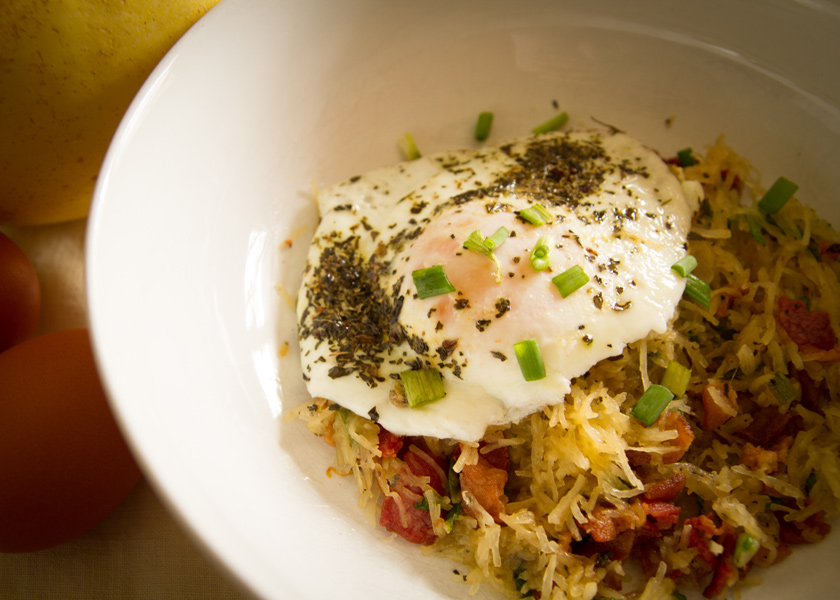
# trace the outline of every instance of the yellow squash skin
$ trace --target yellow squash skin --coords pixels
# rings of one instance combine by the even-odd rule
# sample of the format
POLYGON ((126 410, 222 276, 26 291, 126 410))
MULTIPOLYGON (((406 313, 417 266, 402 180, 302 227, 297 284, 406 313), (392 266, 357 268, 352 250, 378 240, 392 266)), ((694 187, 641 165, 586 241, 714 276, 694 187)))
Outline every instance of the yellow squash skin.
POLYGON ((3 0, 0 4, 0 223, 19 225, 45 224, 77 219, 87 215, 96 178, 109 143, 124 112, 147 76, 172 45, 219 0, 3 0))

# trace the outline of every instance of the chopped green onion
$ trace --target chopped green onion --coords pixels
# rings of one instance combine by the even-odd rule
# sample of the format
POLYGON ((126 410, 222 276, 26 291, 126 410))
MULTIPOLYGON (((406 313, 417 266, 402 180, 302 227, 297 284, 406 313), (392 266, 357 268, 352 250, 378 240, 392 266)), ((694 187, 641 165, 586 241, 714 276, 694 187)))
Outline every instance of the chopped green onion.
POLYGON ((407 160, 415 160, 421 157, 421 154, 414 141, 413 136, 409 133, 405 133, 399 140, 399 146, 404 155, 407 160))
POLYGON ((791 380, 780 371, 776 370, 771 384, 773 392, 780 405, 786 404, 793 400, 797 397, 797 391, 791 380))
POLYGON ((475 139, 478 141, 483 141, 488 138, 492 125, 494 114, 491 112, 481 112, 478 117, 475 132, 475 139))
POLYGON ((710 308, 711 298, 711 289, 708 283, 692 274, 688 274, 686 277, 686 286, 683 294, 694 300, 706 308, 710 308))
POLYGON ((775 225, 781 229, 785 235, 793 239, 801 239, 803 233, 795 223, 782 214, 769 215, 769 214, 764 216, 768 223, 775 225))
POLYGON ((589 282, 590 278, 579 265, 575 265, 562 273, 552 278, 552 282, 557 287, 560 292, 562 297, 565 298, 578 289, 582 287, 589 282))
POLYGON ((553 238, 550 235, 546 234, 540 237, 530 255, 530 262, 533 268, 538 271, 545 270, 549 265, 550 257, 552 250, 551 246, 554 242, 553 238))
POLYGON ((752 536, 742 531, 738 536, 734 552, 733 560, 735 568, 744 569, 756 554, 760 548, 760 543, 752 536))
POLYGON ((691 374, 690 369, 675 361, 670 361, 666 368, 661 381, 661 385, 665 387, 673 393, 675 397, 680 397, 684 395, 687 389, 691 374))
POLYGON ((811 492, 813 488, 817 482, 817 476, 815 472, 811 471, 807 478, 806 478, 804 491, 805 490, 806 494, 810 496, 811 492))
POLYGON ((485 244, 485 239, 480 230, 474 230, 468 237, 462 246, 466 249, 475 251, 485 256, 489 257, 492 252, 485 244))
POLYGON ((697 259, 691 255, 687 255, 671 266, 671 268, 675 271, 682 277, 686 277, 697 267, 698 263, 697 259))
POLYGON ((532 129, 532 133, 537 134, 547 133, 563 127, 568 122, 568 115, 566 112, 562 112, 553 118, 538 126, 532 129))
POLYGON ((529 339, 514 344, 514 351, 522 373, 526 381, 533 381, 542 379, 546 377, 545 367, 537 341, 534 339, 529 339))
POLYGON ((747 214, 746 219, 749 230, 754 240, 762 246, 766 246, 766 242, 763 235, 761 222, 757 216, 753 214, 747 214))
POLYGON ((687 600, 686 596, 681 593, 677 592, 672 592, 671 596, 676 600, 687 600))
POLYGON ((342 423, 345 433, 350 442, 351 447, 355 448, 358 446, 358 442, 350 435, 349 425, 349 421, 353 413, 347 409, 343 407, 338 407, 338 414, 342 423))
POLYGON ((452 508, 447 512, 444 523, 444 526, 447 532, 450 533, 454 527, 454 523, 461 515, 462 510, 461 507, 461 502, 454 504, 452 508))
POLYGON ((485 247, 491 250, 497 248, 503 244, 505 240, 509 237, 510 233, 506 227, 502 226, 497 229, 497 230, 493 235, 485 239, 484 242, 485 247))
POLYGON ((406 399, 410 408, 417 408, 441 399, 446 395, 441 375, 437 369, 422 369, 405 371, 400 373, 400 379, 402 383, 406 399))
POLYGON ((758 208, 762 213, 771 214, 778 212, 795 193, 800 186, 784 177, 779 177, 767 191, 758 203, 758 208))
POLYGON ((677 152, 677 158, 680 166, 685 167, 693 166, 698 162, 693 155, 693 152, 691 148, 686 148, 677 152))
POLYGON ((645 426, 650 427, 658 418, 664 410, 673 399, 675 395, 667 388, 658 384, 651 384, 637 402, 631 410, 631 414, 640 420, 645 426))
POLYGON ((500 283, 502 279, 502 268, 498 259, 487 245, 486 240, 479 230, 474 230, 463 244, 463 248, 474 251, 494 261, 496 266, 496 270, 494 275, 497 283, 500 283))
POLYGON ((456 290, 449 281, 442 266, 439 265, 413 271, 412 276, 419 298, 423 299, 439 295, 450 293, 456 290))
POLYGON ((548 210, 540 204, 536 204, 517 212, 518 216, 531 224, 539 226, 552 222, 552 217, 548 210))

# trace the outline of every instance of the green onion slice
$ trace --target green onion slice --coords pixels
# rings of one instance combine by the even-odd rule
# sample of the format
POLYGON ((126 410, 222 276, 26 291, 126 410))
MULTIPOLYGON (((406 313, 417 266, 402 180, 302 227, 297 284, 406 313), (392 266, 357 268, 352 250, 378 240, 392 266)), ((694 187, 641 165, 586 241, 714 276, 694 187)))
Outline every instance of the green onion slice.
POLYGON ((522 373, 526 381, 533 381, 545 378, 546 374, 544 364, 538 343, 535 339, 527 339, 514 344, 514 351, 522 373))
POLYGON ((677 152, 677 158, 680 166, 685 167, 693 166, 698 162, 694 156, 691 148, 686 148, 677 152))
POLYGON ((454 523, 461 515, 462 511, 461 506, 461 502, 454 504, 452 509, 447 512, 444 523, 445 528, 448 533, 450 533, 454 527, 454 523))
POLYGON ((449 281, 442 266, 438 265, 413 271, 412 276, 419 298, 423 299, 439 295, 450 293, 455 291, 454 287, 449 281))
POLYGON ((565 298, 578 289, 582 287, 589 282, 590 278, 579 265, 575 265, 562 273, 552 278, 552 282, 557 287, 560 292, 562 297, 565 298))
POLYGON ((758 203, 758 209, 763 213, 768 214, 772 214, 779 211, 796 192, 800 188, 797 184, 784 177, 779 177, 767 191, 758 203))
POLYGON ((517 215, 529 223, 539 226, 552 222, 552 216, 546 208, 540 204, 535 204, 518 212, 517 215))
POLYGON ((762 246, 766 246, 766 242, 762 232, 762 226, 761 219, 757 216, 753 214, 747 214, 746 219, 749 230, 754 240, 762 246))
POLYGON ((566 112, 562 112, 553 118, 532 129, 532 133, 537 134, 547 133, 558 129, 564 126, 568 121, 568 115, 566 112))
POLYGON ((773 378, 771 384, 772 389, 775 396, 780 405, 786 404, 793 400, 797 397, 797 391, 791 380, 780 371, 776 370, 773 378))
POLYGON ((478 117, 475 130, 475 139, 478 141, 484 141, 488 138, 492 125, 494 114, 491 112, 481 112, 478 117))
POLYGON ((675 361, 670 361, 662 378, 661 385, 671 391, 675 397, 680 397, 684 395, 687 389, 691 374, 690 369, 675 361))
POLYGON ((487 245, 486 240, 479 230, 474 230, 463 244, 463 248, 474 251, 494 261, 496 268, 494 275, 497 283, 500 283, 502 279, 502 269, 501 264, 491 249, 487 245))
POLYGON ((684 295, 694 300, 706 308, 710 308, 711 298, 711 289, 708 283, 692 274, 688 274, 686 277, 686 285, 684 295))
POLYGON ((440 372, 436 369, 421 369, 401 372, 400 379, 403 386, 405 397, 410 408, 417 408, 431 403, 443 398, 446 394, 440 372))
POLYGON ((546 234, 540 237, 530 255, 530 262, 533 268, 539 272, 548 268, 554 240, 550 235, 546 234))
POLYGON ((697 259, 691 255, 687 255, 671 266, 671 268, 681 276, 686 277, 697 267, 698 263, 697 259))
POLYGON ((651 384, 637 402, 631 410, 631 414, 640 420, 645 426, 649 427, 656 421, 667 406, 674 398, 674 394, 667 388, 662 385, 656 384, 651 384))
POLYGON ((756 554, 760 548, 760 544, 757 539, 742 531, 737 538, 733 558, 734 566, 739 569, 744 569, 756 554))
POLYGON ((509 230, 505 227, 501 225, 492 236, 485 238, 484 243, 485 247, 492 251, 500 246, 506 241, 510 234, 509 230))
POLYGON ((416 145, 412 135, 409 133, 405 133, 399 140, 399 146, 404 155, 407 160, 415 160, 421 157, 419 150, 416 145))

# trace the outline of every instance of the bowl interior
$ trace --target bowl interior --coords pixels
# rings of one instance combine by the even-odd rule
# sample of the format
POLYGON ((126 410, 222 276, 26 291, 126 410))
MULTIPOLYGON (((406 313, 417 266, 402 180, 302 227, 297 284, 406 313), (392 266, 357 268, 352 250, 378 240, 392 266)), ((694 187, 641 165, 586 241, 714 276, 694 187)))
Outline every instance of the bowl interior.
MULTIPOLYGON (((308 399, 300 375, 293 304, 307 247, 317 221, 312 194, 317 187, 399 160, 397 137, 410 130, 423 153, 477 146, 470 134, 479 111, 495 112, 492 142, 522 135, 560 110, 569 112, 572 126, 590 126, 594 119, 619 127, 667 155, 687 146, 701 149, 721 134, 760 170, 767 185, 780 173, 800 183, 800 193, 834 224, 840 223, 840 206, 833 194, 840 186, 840 84, 823 69, 840 58, 840 20, 834 8, 782 2, 640 3, 528 2, 335 3, 320 1, 225 0, 196 25, 157 68, 127 113, 102 168, 88 231, 87 272, 91 326, 101 372, 120 422, 155 487, 209 552, 250 590, 261 597, 390 597, 397 589, 404 598, 463 597, 468 592, 449 564, 374 530, 356 505, 353 482, 325 475, 332 451, 286 413, 308 399)), ((745 592, 743 598, 789 598, 836 589, 838 574, 829 564, 840 543, 833 535, 818 547, 805 549, 765 576, 766 586, 745 592)))

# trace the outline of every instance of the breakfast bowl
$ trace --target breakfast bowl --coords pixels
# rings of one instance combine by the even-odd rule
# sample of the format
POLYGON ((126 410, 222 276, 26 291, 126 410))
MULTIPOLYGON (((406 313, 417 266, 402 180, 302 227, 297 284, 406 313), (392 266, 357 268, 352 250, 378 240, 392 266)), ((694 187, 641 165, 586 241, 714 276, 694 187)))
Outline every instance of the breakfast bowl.
MULTIPOLYGON (((153 72, 124 117, 100 172, 89 222, 86 261, 90 323, 98 365, 116 416, 149 481, 201 547, 249 593, 258 598, 427 598, 500 597, 488 587, 470 591, 454 564, 376 529, 358 504, 355 482, 329 471, 334 452, 289 413, 310 401, 301 371, 295 304, 309 246, 319 220, 314 197, 323 187, 403 159, 398 141, 408 131, 424 154, 481 147, 472 134, 478 113, 494 112, 491 142, 519 137, 564 110, 572 127, 614 126, 667 156, 689 147, 700 150, 722 136, 761 173, 765 187, 780 173, 792 179, 824 219, 839 225, 840 83, 831 70, 840 58, 840 8, 828 3, 721 1, 675 4, 664 0, 585 2, 430 2, 426 3, 224 0, 185 35, 153 72)), ((744 600, 831 596, 840 582, 835 562, 840 538, 832 533, 822 542, 800 548, 782 563, 761 573, 762 585, 742 589, 744 600)))

